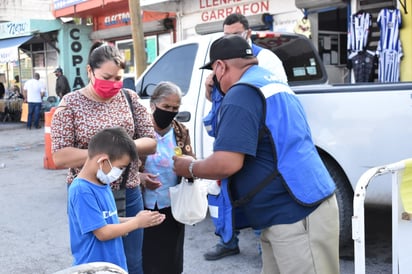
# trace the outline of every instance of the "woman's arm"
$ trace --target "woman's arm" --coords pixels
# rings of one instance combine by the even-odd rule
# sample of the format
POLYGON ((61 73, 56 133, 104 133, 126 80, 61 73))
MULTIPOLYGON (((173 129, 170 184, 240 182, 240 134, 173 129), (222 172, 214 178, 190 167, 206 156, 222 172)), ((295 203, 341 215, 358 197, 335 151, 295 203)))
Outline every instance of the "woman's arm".
POLYGON ((52 155, 53 160, 56 166, 57 166, 65 168, 74 168, 83 166, 87 158, 88 153, 86 149, 82 149, 71 147, 65 147, 54 152, 52 155))
POLYGON ((139 157, 144 156, 148 156, 146 155, 152 154, 156 152, 156 149, 157 143, 155 139, 148 137, 144 137, 134 140, 139 157))

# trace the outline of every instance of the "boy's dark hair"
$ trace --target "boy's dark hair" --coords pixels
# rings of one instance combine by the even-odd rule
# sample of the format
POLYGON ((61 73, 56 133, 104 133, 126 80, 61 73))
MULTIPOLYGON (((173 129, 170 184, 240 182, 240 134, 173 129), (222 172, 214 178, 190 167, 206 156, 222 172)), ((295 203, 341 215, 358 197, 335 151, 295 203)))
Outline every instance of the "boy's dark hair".
POLYGON ((100 68, 102 64, 108 61, 114 61, 114 62, 119 68, 124 69, 125 67, 125 63, 123 58, 120 52, 116 47, 100 42, 95 42, 92 46, 89 53, 89 58, 88 63, 92 69, 93 70, 97 68, 100 68))
POLYGON ((224 19, 223 25, 231 25, 235 23, 240 22, 243 26, 245 30, 248 30, 249 28, 249 24, 247 18, 243 15, 238 13, 234 13, 229 15, 224 19))
POLYGON ((111 128, 107 128, 100 131, 91 138, 88 148, 89 159, 99 154, 104 153, 108 155, 110 160, 117 160, 125 155, 129 156, 131 161, 135 161, 138 157, 135 144, 133 140, 127 133, 125 129, 121 127, 115 127, 111 128))

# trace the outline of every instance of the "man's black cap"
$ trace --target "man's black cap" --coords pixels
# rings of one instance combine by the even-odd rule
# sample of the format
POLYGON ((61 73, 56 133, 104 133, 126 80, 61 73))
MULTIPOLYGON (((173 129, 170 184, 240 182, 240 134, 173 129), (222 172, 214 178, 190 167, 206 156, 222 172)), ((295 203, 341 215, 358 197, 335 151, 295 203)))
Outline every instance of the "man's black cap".
POLYGON ((217 59, 222 60, 238 58, 249 58, 254 57, 251 47, 245 39, 238 35, 228 35, 220 38, 214 41, 211 46, 209 56, 210 54, 210 61, 199 69, 207 69, 212 70, 212 65, 217 59))
POLYGON ((54 73, 59 72, 63 73, 62 72, 62 69, 59 67, 55 69, 54 73))

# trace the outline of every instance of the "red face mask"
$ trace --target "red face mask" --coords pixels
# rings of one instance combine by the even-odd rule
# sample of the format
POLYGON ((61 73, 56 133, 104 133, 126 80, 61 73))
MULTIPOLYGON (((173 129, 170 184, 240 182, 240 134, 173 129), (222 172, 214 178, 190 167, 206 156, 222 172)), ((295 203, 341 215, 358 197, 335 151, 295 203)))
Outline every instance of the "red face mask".
POLYGON ((108 99, 114 97, 119 91, 122 87, 124 82, 120 81, 114 81, 99 79, 95 78, 94 82, 93 87, 99 97, 106 99, 108 99))

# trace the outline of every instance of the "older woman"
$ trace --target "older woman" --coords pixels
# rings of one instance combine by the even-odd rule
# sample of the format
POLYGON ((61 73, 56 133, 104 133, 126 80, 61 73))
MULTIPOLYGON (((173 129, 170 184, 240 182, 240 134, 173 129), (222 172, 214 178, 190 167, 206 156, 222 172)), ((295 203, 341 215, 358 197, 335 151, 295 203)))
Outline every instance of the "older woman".
MULTIPOLYGON (((53 158, 56 165, 69 168, 67 179, 68 185, 76 177, 86 160, 88 144, 92 136, 102 129, 119 126, 123 127, 134 140, 139 155, 154 153, 156 148, 156 142, 153 127, 150 116, 145 107, 138 102, 138 97, 135 93, 128 90, 121 92, 122 82, 121 82, 123 70, 125 66, 123 59, 118 49, 109 45, 101 44, 94 44, 90 52, 87 68, 88 76, 90 80, 87 86, 75 92, 70 93, 64 96, 52 119, 51 131, 53 158), (125 92, 129 94, 133 111, 131 111, 125 92)), ((126 187, 126 216, 135 216, 143 207, 138 170, 138 161, 131 162, 129 173, 122 175, 127 178, 126 187)), ((141 252, 143 239, 143 230, 139 229, 128 234, 123 240, 129 273, 142 273, 142 256, 141 252)), ((112 188, 118 189, 123 178, 112 182, 112 188)), ((102 165, 106 165, 109 169, 109 162, 103 162, 102 165)))
POLYGON ((182 95, 178 86, 170 82, 161 82, 156 87, 150 101, 153 122, 156 133, 157 145, 157 152, 147 157, 145 164, 144 171, 141 176, 144 187, 143 193, 145 209, 156 210, 166 215, 165 221, 159 226, 145 229, 144 235, 143 252, 143 265, 145 274, 164 273, 173 274, 182 273, 183 265, 184 224, 180 223, 174 219, 171 210, 171 204, 169 194, 169 187, 174 186, 179 183, 179 178, 173 171, 173 162, 172 157, 175 153, 174 147, 178 147, 182 150, 183 154, 194 156, 192 150, 188 131, 185 126, 173 119, 179 111, 182 95))

